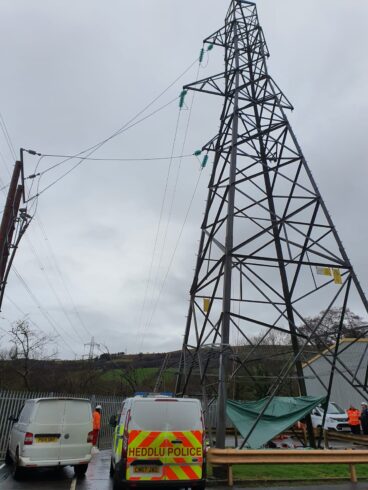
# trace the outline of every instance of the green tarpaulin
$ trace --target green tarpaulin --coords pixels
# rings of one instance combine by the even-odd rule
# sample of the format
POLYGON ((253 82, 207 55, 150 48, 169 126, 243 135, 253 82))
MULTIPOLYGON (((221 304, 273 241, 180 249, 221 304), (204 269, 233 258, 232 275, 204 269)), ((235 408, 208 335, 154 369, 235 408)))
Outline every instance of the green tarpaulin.
MULTIPOLYGON (((307 396, 305 397, 275 397, 271 402, 267 409, 246 443, 247 448, 257 449, 262 447, 276 436, 289 428, 308 414, 317 406, 325 401, 325 397, 317 397, 307 396)), ((250 402, 244 402, 228 401, 227 406, 227 415, 244 438, 247 436, 258 416, 269 399, 265 398, 261 400, 250 402)))

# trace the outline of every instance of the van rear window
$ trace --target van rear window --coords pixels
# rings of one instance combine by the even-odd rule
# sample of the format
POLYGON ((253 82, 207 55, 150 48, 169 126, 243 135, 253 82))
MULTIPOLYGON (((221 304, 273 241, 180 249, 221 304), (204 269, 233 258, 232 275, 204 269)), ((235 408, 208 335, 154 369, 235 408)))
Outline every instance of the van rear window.
POLYGON ((67 400, 65 406, 65 414, 64 419, 65 423, 71 424, 75 424, 88 423, 91 421, 92 417, 91 406, 89 402, 67 400))
POLYGON ((152 401, 145 401, 136 401, 132 410, 132 417, 129 425, 129 429, 149 431, 178 431, 201 430, 202 426, 200 405, 196 401, 183 403, 179 402, 175 403, 162 401, 158 402, 152 401))
POLYGON ((34 413, 33 422, 42 425, 57 425, 61 424, 64 415, 65 401, 55 400, 43 400, 36 403, 36 408, 34 413))

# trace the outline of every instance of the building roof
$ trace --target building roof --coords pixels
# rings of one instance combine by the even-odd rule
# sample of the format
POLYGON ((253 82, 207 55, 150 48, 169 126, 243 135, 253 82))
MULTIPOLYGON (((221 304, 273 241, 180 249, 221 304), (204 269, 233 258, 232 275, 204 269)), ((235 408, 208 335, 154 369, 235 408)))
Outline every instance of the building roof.
MULTIPOLYGON (((336 343, 327 348, 323 351, 310 359, 303 364, 303 368, 308 366, 316 361, 330 352, 330 353, 335 349, 336 345, 336 343)), ((340 340, 340 345, 344 343, 353 343, 351 344, 360 343, 368 343, 368 338, 344 338, 340 340)))

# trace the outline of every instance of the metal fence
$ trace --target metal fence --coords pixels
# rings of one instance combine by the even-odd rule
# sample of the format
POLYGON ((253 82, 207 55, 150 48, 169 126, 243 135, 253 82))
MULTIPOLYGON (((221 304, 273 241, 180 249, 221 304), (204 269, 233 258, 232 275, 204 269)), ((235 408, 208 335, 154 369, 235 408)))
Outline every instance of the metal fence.
POLYGON ((99 443, 100 448, 105 449, 111 446, 113 431, 109 424, 110 416, 118 413, 121 407, 123 397, 97 395, 87 395, 83 394, 73 395, 62 393, 19 392, 0 390, 0 460, 5 458, 9 436, 12 424, 9 420, 9 416, 18 416, 26 400, 34 398, 62 397, 81 398, 91 399, 92 409, 97 405, 101 404, 102 408, 101 428, 99 443))

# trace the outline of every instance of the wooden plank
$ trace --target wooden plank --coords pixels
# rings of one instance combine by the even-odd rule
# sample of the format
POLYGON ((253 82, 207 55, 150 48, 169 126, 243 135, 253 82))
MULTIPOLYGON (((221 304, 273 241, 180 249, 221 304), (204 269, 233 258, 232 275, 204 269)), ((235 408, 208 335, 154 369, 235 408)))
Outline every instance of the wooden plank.
POLYGON ((228 449, 223 450, 213 449, 208 451, 208 462, 216 464, 262 464, 266 463, 271 464, 318 464, 322 463, 327 464, 357 464, 368 463, 368 451, 360 450, 312 450, 308 451, 298 450, 244 450, 244 451, 228 449))

